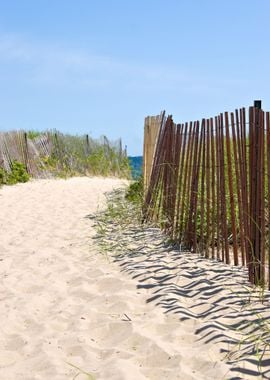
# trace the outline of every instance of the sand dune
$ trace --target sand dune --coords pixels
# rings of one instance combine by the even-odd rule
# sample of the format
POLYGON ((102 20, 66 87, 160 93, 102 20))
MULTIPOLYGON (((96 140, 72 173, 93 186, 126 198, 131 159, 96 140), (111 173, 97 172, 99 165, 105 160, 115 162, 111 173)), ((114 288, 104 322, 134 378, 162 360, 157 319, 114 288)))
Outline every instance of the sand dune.
MULTIPOLYGON (((255 378, 255 365, 248 362, 223 362, 221 350, 228 350, 229 339, 235 339, 226 328, 226 324, 241 323, 243 316, 239 315, 239 300, 233 297, 230 290, 234 283, 231 276, 227 287, 222 287, 229 267, 213 266, 210 262, 168 250, 161 241, 159 231, 133 231, 130 236, 125 234, 126 244, 139 245, 142 240, 147 243, 143 249, 115 258, 115 263, 99 253, 94 238, 93 220, 87 216, 104 207, 104 193, 124 185, 123 181, 115 179, 87 178, 74 178, 69 180, 42 180, 0 189, 0 268, 1 272, 0 295, 0 304, 2 319, 0 330, 0 380, 57 380, 72 379, 79 373, 77 379, 129 380, 192 379, 242 379, 255 378), (246 371, 236 369, 241 364, 246 371)), ((270 373, 266 367, 265 377, 270 373)))

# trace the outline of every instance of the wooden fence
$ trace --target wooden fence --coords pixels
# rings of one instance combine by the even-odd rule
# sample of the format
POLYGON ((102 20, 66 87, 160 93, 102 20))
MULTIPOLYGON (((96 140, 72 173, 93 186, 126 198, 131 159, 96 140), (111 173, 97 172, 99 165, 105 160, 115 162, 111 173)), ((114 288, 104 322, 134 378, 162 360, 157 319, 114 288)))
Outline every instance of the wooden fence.
POLYGON ((99 140, 95 140, 87 136, 78 136, 66 135, 56 131, 49 131, 35 136, 31 136, 31 132, 27 133, 23 131, 13 131, 11 132, 4 132, 0 133, 0 167, 10 172, 12 167, 12 162, 18 161, 24 164, 28 173, 35 178, 45 178, 53 176, 62 171, 68 171, 76 173, 85 174, 89 172, 93 174, 104 174, 101 172, 95 172, 91 166, 97 165, 98 157, 92 156, 93 160, 88 160, 89 156, 96 153, 98 149, 102 150, 105 156, 111 164, 110 173, 116 175, 120 173, 122 164, 127 156, 126 147, 123 151, 121 139, 114 142, 109 141, 104 135, 99 140))
MULTIPOLYGON (((260 109, 260 103, 257 103, 247 111, 243 108, 231 113, 226 112, 212 118, 175 125, 171 116, 159 118, 160 123, 150 170, 143 169, 147 175, 145 192, 144 219, 158 222, 173 241, 178 242, 182 249, 200 253, 206 258, 220 260, 228 264, 247 266, 250 282, 254 284, 269 284, 270 250, 270 114, 260 109)), ((146 132, 145 139, 149 138, 146 132)), ((143 146, 147 146, 146 140, 143 146)))
POLYGON ((14 131, 10 132, 4 132, 0 133, 0 167, 7 171, 11 171, 12 163, 13 161, 17 161, 23 163, 26 168, 28 173, 34 177, 38 177, 40 172, 45 175, 45 172, 41 172, 42 164, 42 157, 49 155, 52 149, 52 145, 51 140, 47 134, 43 136, 34 140, 28 138, 27 133, 20 131, 14 131))
POLYGON ((149 116, 145 118, 144 131, 144 135, 143 158, 143 171, 144 185, 144 189, 148 188, 150 176, 152 168, 154 154, 156 146, 157 138, 160 128, 160 126, 164 117, 164 112, 157 116, 149 116))

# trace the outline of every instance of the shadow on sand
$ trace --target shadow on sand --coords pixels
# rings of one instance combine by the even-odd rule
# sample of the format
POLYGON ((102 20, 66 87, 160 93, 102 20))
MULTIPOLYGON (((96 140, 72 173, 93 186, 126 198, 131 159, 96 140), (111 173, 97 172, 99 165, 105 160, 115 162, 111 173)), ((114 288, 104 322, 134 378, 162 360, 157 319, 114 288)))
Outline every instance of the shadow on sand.
POLYGON ((232 373, 236 374, 229 379, 270 379, 269 332, 260 337, 268 340, 268 346, 261 360, 263 345, 257 346, 254 338, 256 334, 262 334, 262 326, 270 318, 270 295, 268 291, 264 295, 264 303, 260 302, 258 293, 251 289, 247 280, 247 273, 245 269, 240 267, 231 267, 215 260, 209 260, 201 257, 200 255, 180 250, 165 243, 164 237, 158 228, 143 226, 134 226, 121 232, 112 222, 109 233, 102 237, 103 243, 108 244, 112 247, 121 246, 117 253, 112 249, 110 254, 123 271, 136 279, 138 289, 145 289, 149 294, 147 302, 162 308, 166 314, 174 314, 184 326, 186 322, 192 320, 196 321, 195 328, 198 341, 217 345, 225 361, 230 364, 232 373))

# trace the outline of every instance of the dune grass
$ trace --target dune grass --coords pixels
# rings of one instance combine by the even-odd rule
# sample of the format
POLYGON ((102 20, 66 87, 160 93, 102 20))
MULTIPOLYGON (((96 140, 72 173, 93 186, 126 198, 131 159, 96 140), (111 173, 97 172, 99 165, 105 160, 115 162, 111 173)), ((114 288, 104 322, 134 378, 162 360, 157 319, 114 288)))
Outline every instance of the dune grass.
POLYGON ((55 131, 38 132, 34 131, 25 132, 23 131, 15 131, 13 132, 5 132, 0 134, 0 184, 10 184, 27 181, 29 177, 38 178, 49 178, 54 177, 67 178, 73 176, 96 176, 126 178, 131 179, 131 170, 128 159, 126 149, 122 149, 121 139, 114 142, 109 140, 104 136, 97 140, 93 139, 87 135, 83 136, 65 134, 55 131))

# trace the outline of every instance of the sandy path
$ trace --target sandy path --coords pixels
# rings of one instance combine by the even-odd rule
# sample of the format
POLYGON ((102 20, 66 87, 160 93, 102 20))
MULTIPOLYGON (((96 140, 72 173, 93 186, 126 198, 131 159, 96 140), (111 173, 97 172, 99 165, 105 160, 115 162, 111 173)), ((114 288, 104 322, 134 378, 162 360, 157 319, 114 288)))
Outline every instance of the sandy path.
POLYGON ((103 193, 121 185, 121 180, 75 178, 70 180, 38 181, 0 189, 1 212, 0 217, 0 254, 1 266, 0 303, 2 319, 0 337, 1 344, 0 361, 0 380, 23 379, 71 379, 74 372, 65 362, 66 361, 92 369, 92 349, 88 344, 92 342, 89 335, 90 321, 95 324, 100 318, 93 309, 92 300, 95 299, 95 307, 99 307, 102 315, 102 299, 95 296, 99 289, 95 284, 99 275, 101 280, 106 278, 106 266, 97 268, 91 257, 91 221, 84 216, 96 211, 98 206, 104 203, 103 193))
MULTIPOLYGON (((215 345, 199 345, 195 334, 196 320, 191 320, 182 325, 177 314, 167 314, 151 303, 146 303, 152 286, 139 289, 137 280, 120 271, 118 265, 110 263, 98 253, 93 240, 93 222, 86 215, 96 212, 104 203, 104 193, 124 183, 119 180, 92 178, 75 178, 68 180, 49 180, 33 182, 0 189, 0 268, 1 272, 0 301, 2 320, 0 331, 0 380, 72 379, 79 371, 66 363, 68 362, 94 375, 96 379, 110 380, 209 379, 228 379, 229 367, 221 362, 215 345)), ((90 379, 86 374, 80 374, 77 379, 90 379)))

